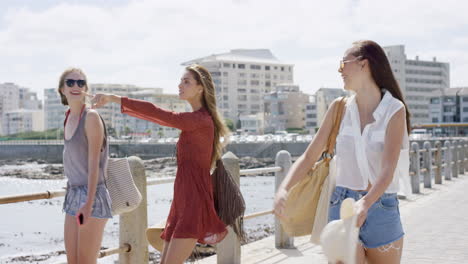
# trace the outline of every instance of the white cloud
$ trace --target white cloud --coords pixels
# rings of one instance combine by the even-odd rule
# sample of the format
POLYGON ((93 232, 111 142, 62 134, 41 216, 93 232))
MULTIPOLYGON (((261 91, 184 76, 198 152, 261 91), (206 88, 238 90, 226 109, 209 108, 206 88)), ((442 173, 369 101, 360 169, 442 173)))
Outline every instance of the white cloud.
POLYGON ((277 57, 286 62, 295 64, 295 82, 311 93, 322 86, 338 87, 342 85, 336 70, 338 62, 344 51, 355 39, 376 39, 381 45, 406 44, 408 56, 428 54, 428 58, 436 56, 441 60, 451 62, 452 84, 468 85, 468 80, 464 73, 468 68, 468 53, 466 49, 468 26, 465 16, 467 4, 450 0, 441 5, 439 1, 408 1, 398 0, 390 2, 345 0, 341 1, 274 1, 260 0, 227 2, 218 0, 193 2, 185 1, 132 1, 109 7, 77 2, 55 4, 41 8, 13 7, 4 13, 0 27, 0 82, 10 81, 39 90, 48 87, 55 87, 59 75, 68 66, 80 66, 87 72, 91 82, 131 83, 144 86, 163 87, 166 92, 175 92, 182 68, 179 63, 198 57, 227 51, 233 48, 270 48, 277 57))

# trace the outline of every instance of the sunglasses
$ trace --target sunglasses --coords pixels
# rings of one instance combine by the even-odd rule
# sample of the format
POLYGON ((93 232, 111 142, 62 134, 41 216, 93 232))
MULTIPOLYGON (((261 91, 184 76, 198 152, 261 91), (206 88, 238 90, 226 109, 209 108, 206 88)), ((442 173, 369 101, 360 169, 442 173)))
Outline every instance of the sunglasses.
POLYGON ((361 57, 359 57, 349 60, 340 60, 340 70, 344 70, 343 69, 346 63, 353 62, 361 59, 361 57))
POLYGON ((71 88, 72 87, 75 85, 76 82, 77 86, 81 88, 85 86, 86 84, 86 80, 80 80, 69 79, 65 80, 66 85, 71 88))

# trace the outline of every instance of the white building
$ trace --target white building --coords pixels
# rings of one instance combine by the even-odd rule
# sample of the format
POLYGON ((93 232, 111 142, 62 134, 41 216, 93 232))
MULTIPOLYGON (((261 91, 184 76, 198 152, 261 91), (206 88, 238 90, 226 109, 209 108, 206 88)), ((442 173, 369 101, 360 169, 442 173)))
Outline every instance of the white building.
POLYGON ((16 110, 8 111, 3 114, 2 123, 3 121, 4 134, 8 135, 32 131, 44 131, 44 112, 41 110, 36 110, 18 109, 16 110))
POLYGON ((320 88, 315 94, 316 104, 317 126, 320 127, 327 111, 332 102, 339 97, 346 96, 349 94, 344 89, 338 88, 320 88))
POLYGON ((429 107, 427 103, 429 100, 428 95, 439 89, 446 89, 450 87, 450 68, 449 63, 438 62, 436 57, 428 61, 420 60, 418 56, 413 60, 407 58, 404 45, 391 46, 383 47, 387 55, 394 73, 405 97, 405 100, 412 116, 411 120, 413 124, 422 124, 431 122, 429 114, 429 107))
POLYGON ((63 130, 64 119, 65 117, 65 113, 68 107, 62 105, 60 96, 56 88, 48 88, 44 90, 44 124, 45 130, 56 129, 58 128, 63 130))
POLYGON ((317 111, 317 106, 316 99, 315 95, 311 95, 309 98, 309 102, 305 106, 305 116, 306 114, 305 121, 305 126, 306 130, 308 130, 310 134, 315 134, 316 131, 315 131, 318 126, 317 111))
POLYGON ((252 134, 263 134, 264 132, 264 117, 263 113, 256 113, 258 114, 246 115, 242 115, 241 114, 240 119, 242 130, 242 132, 246 132, 252 134))
POLYGON ((280 83, 293 83, 293 71, 294 65, 281 62, 267 49, 234 49, 227 53, 217 54, 212 55, 192 60, 182 63, 185 66, 196 63, 202 65, 208 69, 212 75, 216 87, 217 105, 224 118, 230 118, 235 124, 239 120, 239 116, 246 115, 250 115, 264 112, 264 108, 263 95, 269 92, 280 83))
POLYGON ((435 91, 428 95, 429 101, 430 116, 431 122, 429 123, 468 123, 468 88, 452 88, 448 89, 440 89, 435 91))
POLYGON ((276 131, 282 131, 293 128, 302 129, 306 127, 306 118, 305 109, 306 105, 309 101, 309 96, 301 92, 298 85, 290 84, 280 84, 275 87, 275 91, 265 95, 264 97, 265 111, 265 131, 268 133, 272 133, 276 131))
POLYGON ((38 99, 37 94, 36 92, 33 92, 28 88, 19 87, 19 108, 22 109, 34 110, 38 110, 42 109, 42 101, 38 99))
POLYGON ((4 113, 10 111, 14 110, 19 109, 19 91, 20 87, 17 85, 13 83, 4 83, 0 84, 0 134, 5 133, 4 131, 2 119, 4 113))

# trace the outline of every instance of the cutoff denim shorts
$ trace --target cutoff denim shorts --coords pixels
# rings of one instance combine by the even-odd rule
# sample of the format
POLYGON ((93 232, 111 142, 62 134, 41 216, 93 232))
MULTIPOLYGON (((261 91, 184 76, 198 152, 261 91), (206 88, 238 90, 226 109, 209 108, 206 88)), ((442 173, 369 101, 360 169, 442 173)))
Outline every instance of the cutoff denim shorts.
MULTIPOLYGON (((396 193, 385 193, 369 208, 367 218, 360 229, 359 236, 360 241, 365 248, 377 248, 391 243, 398 240, 404 236, 404 233, 400 218, 399 203, 396 193)), ((340 209, 342 201, 347 198, 352 198, 358 200, 368 193, 364 191, 356 191, 343 187, 337 186, 334 191, 330 199, 329 218, 329 222, 331 221, 340 219, 340 209)))
MULTIPOLYGON (((63 211, 67 214, 72 216, 76 216, 77 211, 86 203, 87 197, 88 189, 86 185, 78 186, 73 186, 67 185, 67 190, 65 195, 65 199, 63 205, 63 211)), ((111 207, 111 199, 108 191, 104 183, 101 183, 97 185, 95 198, 91 215, 91 217, 98 218, 112 218, 111 207)))

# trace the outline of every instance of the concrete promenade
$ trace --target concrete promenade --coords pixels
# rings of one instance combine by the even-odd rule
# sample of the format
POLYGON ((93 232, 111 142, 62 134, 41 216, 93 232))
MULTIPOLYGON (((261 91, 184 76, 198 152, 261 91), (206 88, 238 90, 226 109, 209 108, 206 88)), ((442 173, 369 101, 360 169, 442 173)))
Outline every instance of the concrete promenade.
MULTIPOLYGON (((468 263, 468 173, 448 181, 444 180, 442 185, 436 184, 430 189, 421 187, 421 194, 415 194, 405 200, 400 200, 400 210, 405 232, 405 239, 402 263, 413 264, 423 264, 434 263, 443 264, 468 263)), ((296 249, 285 249, 279 250, 274 248, 274 235, 262 240, 242 246, 242 264, 264 263, 269 264, 300 264, 311 263, 326 264, 327 262, 319 247, 308 242, 308 237, 295 238, 296 249)), ((198 262, 204 264, 216 263, 216 257, 211 257, 198 262)))

